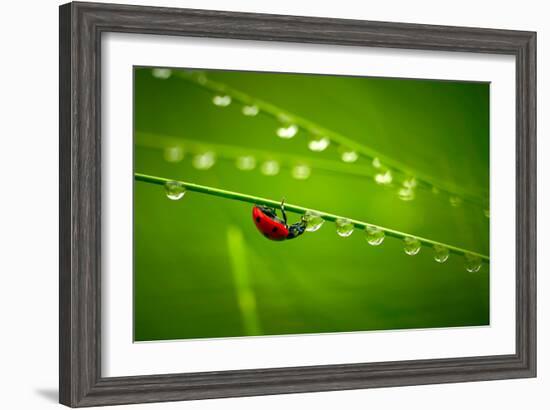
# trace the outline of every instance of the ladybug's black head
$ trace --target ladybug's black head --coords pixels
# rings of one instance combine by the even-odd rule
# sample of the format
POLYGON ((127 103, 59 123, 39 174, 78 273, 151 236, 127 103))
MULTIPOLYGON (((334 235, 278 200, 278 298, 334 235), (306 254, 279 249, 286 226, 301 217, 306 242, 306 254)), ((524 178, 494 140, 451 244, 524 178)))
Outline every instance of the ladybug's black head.
POLYGON ((298 222, 293 224, 288 227, 289 233, 287 237, 287 239, 292 239, 297 237, 304 233, 306 229, 306 223, 304 219, 303 218, 298 222))

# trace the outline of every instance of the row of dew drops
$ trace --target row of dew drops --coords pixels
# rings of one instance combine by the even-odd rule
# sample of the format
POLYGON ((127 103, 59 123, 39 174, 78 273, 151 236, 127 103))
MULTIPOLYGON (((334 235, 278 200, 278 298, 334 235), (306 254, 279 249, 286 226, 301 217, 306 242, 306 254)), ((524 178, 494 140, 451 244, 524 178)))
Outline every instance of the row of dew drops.
MULTIPOLYGON (((394 182, 394 176, 391 170, 382 164, 380 158, 376 157, 370 162, 376 171, 373 179, 376 184, 388 187, 394 182)), ((282 139, 291 139, 297 135, 299 128, 288 115, 282 114, 278 116, 279 125, 275 134, 282 139)), ((397 192, 398 198, 403 201, 414 201, 418 182, 415 177, 409 176, 404 179, 399 186, 397 192)), ((314 135, 309 137, 307 145, 312 152, 324 152, 332 143, 328 137, 320 135, 314 135)), ((215 162, 215 154, 210 151, 197 155, 193 158, 193 164, 195 168, 205 170, 211 168, 215 162)), ((355 150, 339 145, 338 150, 341 161, 351 164, 356 162, 359 158, 359 154, 355 150)), ((256 166, 256 158, 247 155, 237 158, 236 163, 237 168, 244 171, 253 170, 256 166)), ((261 171, 264 175, 271 176, 277 175, 281 169, 278 162, 274 160, 267 160, 261 164, 261 171)), ((311 174, 311 168, 304 163, 293 166, 292 175, 295 179, 302 180, 308 179, 311 174)), ((227 94, 214 94, 211 102, 218 107, 229 107, 232 102, 232 97, 227 94)), ((182 158, 183 152, 180 147, 168 147, 165 153, 165 158, 169 161, 176 162, 182 158)), ((260 113, 260 108, 252 103, 242 105, 241 111, 244 116, 255 117, 260 113)), ((151 71, 153 76, 159 79, 169 79, 173 71, 166 68, 156 68, 151 71)), ((451 207, 460 207, 464 201, 460 196, 450 195, 448 199, 451 207)), ((206 83, 206 76, 201 72, 198 83, 206 83)), ((434 185, 431 190, 432 194, 437 195, 441 192, 434 185)), ((483 214, 489 219, 489 209, 484 209, 483 214)))
MULTIPOLYGON (((367 225, 364 229, 365 240, 372 246, 379 246, 385 241, 385 232, 381 229, 375 226, 367 225)), ((178 181, 167 181, 164 185, 166 196, 172 200, 180 200, 185 195, 186 191, 185 185, 178 181)), ((306 231, 313 232, 319 230, 325 221, 318 213, 308 210, 304 216, 306 223, 306 231)), ((337 234, 341 237, 349 237, 355 231, 355 226, 352 221, 346 218, 338 218, 335 222, 337 234)), ((403 237, 404 251, 407 255, 415 256, 420 252, 422 245, 417 238, 410 236, 403 237)), ((468 272, 477 272, 481 269, 482 263, 481 258, 477 255, 465 253, 465 267, 468 272)), ((439 244, 433 244, 433 250, 434 254, 433 259, 439 263, 444 263, 449 259, 450 253, 448 248, 439 244)))
MULTIPOLYGON (((217 156, 213 150, 205 150, 205 151, 194 154, 191 163, 194 168, 200 170, 205 171, 210 169, 216 164, 217 156)), ((235 160, 235 166, 242 171, 252 171, 258 167, 258 160, 252 155, 238 155, 235 160)), ((164 159, 168 162, 176 163, 182 161, 185 155, 183 147, 174 145, 164 148, 164 159)), ((265 159, 259 166, 261 173, 267 176, 274 176, 279 174, 281 170, 281 164, 276 159, 265 159)), ((312 170, 309 165, 302 163, 298 163, 292 166, 291 173, 292 177, 298 180, 306 180, 311 176, 312 170)))

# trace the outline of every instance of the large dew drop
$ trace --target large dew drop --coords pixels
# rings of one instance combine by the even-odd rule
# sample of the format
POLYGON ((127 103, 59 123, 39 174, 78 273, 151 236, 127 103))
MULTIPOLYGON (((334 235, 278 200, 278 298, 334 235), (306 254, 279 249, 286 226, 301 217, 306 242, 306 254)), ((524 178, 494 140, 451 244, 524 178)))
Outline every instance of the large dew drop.
POLYGON ((344 162, 349 163, 353 163, 357 161, 358 159, 358 155, 355 151, 347 149, 345 149, 341 151, 341 160, 344 162))
POLYGON ((317 212, 307 210, 304 216, 304 219, 306 223, 306 231, 310 232, 314 232, 320 229, 324 222, 324 220, 317 212))
POLYGON ((269 160, 264 162, 261 166, 261 171, 264 175, 269 176, 273 176, 278 174, 280 170, 280 167, 278 162, 274 160, 269 160))
POLYGON ((204 85, 208 82, 208 80, 206 74, 203 72, 197 72, 195 76, 196 79, 199 84, 204 85))
POLYGON ((415 195, 414 189, 413 189, 409 187, 401 187, 398 192, 399 199, 403 201, 411 201, 414 199, 415 195))
POLYGON ((365 238, 370 245, 375 246, 382 244, 385 238, 385 232, 380 229, 374 226, 367 225, 365 229, 365 238))
POLYGON ((421 248, 421 244, 419 240, 413 237, 406 237, 403 239, 404 245, 404 250, 407 255, 411 255, 412 256, 418 254, 421 248))
POLYGON ((164 149, 164 159, 168 162, 177 163, 175 162, 180 162, 184 157, 184 152, 182 147, 180 146, 169 146, 164 149))
POLYGON ((256 166, 256 160, 253 156, 247 155, 243 156, 239 156, 236 161, 236 165, 239 170, 248 171, 253 170, 256 166))
POLYGON ((436 243, 433 247, 434 251, 434 260, 439 263, 443 263, 447 261, 449 257, 449 249, 441 245, 437 244, 436 243))
POLYGON ((290 139, 294 137, 297 133, 298 132, 298 128, 295 124, 291 124, 287 126, 282 126, 278 128, 276 132, 278 137, 282 138, 283 139, 290 139))
POLYGON ((374 179, 377 184, 384 185, 388 185, 392 183, 393 178, 392 174, 390 170, 386 170, 385 172, 380 172, 375 174, 374 179))
POLYGON ((197 169, 202 170, 207 170, 211 168, 215 163, 216 162, 216 158, 214 152, 210 151, 208 151, 203 153, 195 155, 192 161, 192 165, 197 169))
POLYGON ((467 253, 466 255, 465 253, 465 267, 467 271, 473 273, 478 272, 481 268, 482 262, 480 257, 479 256, 467 253))
POLYGON ((186 191, 185 185, 180 182, 176 181, 167 181, 164 186, 166 194, 167 197, 172 200, 177 200, 181 199, 184 195, 186 191))
POLYGON ((299 164, 295 166, 294 166, 292 170, 292 174, 293 178, 300 180, 304 180, 309 178, 311 174, 311 168, 307 165, 303 164, 299 164))
POLYGON ((325 150, 330 144, 330 140, 326 137, 317 137, 317 138, 310 139, 308 143, 308 147, 311 151, 316 152, 321 152, 325 150))
POLYGON ((152 72, 153 77, 160 79, 167 79, 171 77, 172 72, 170 69, 164 68, 154 68, 152 71, 152 72))
POLYGON ((338 235, 342 237, 347 237, 351 235, 353 233, 354 227, 353 223, 348 219, 344 218, 340 218, 336 220, 336 230, 338 235))
POLYGON ((255 105, 246 105, 242 107, 242 111, 243 115, 252 117, 256 116, 259 112, 259 107, 255 105))
POLYGON ((231 96, 227 95, 215 95, 212 99, 213 104, 220 107, 226 107, 230 105, 232 101, 231 96))

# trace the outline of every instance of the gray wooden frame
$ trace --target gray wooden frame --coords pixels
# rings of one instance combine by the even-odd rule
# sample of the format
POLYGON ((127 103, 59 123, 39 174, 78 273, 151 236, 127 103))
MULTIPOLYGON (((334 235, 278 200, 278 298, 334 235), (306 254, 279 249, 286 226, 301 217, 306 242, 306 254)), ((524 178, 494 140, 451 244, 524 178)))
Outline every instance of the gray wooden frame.
POLYGON ((73 407, 334 390, 532 377, 536 375, 536 119, 536 33, 531 32, 303 17, 86 3, 70 3, 60 7, 60 321, 60 402, 73 407), (517 252, 516 281, 516 354, 477 357, 333 365, 109 378, 101 377, 100 350, 101 182, 100 88, 101 34, 108 32, 117 32, 343 45, 484 53, 508 54, 516 57, 517 152, 516 157, 517 181, 516 248, 517 252))

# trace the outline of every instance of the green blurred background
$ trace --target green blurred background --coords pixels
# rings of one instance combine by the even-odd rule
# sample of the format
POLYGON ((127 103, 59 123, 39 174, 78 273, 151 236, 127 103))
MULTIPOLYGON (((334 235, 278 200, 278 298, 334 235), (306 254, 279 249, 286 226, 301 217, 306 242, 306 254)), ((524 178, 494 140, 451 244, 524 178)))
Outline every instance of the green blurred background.
MULTIPOLYGON (((251 204, 190 192, 177 202, 167 199, 161 186, 138 182, 134 183, 134 336, 136 341, 442 327, 489 325, 489 266, 484 263, 479 273, 466 272, 463 258, 452 254, 445 264, 434 263, 432 249, 424 247, 416 257, 405 254, 400 240, 388 237, 381 246, 370 246, 358 229, 349 238, 338 237, 334 224, 326 221, 320 230, 286 242, 271 242, 259 234, 252 221, 251 204)), ((281 162, 326 160, 339 166, 368 168, 371 162, 363 157, 353 164, 342 164, 335 143, 323 152, 311 152, 307 146, 309 136, 302 129, 289 141, 276 137, 277 120, 261 113, 253 117, 244 116, 236 100, 225 108, 212 104, 212 92, 169 71, 155 76, 150 68, 134 68, 135 172, 202 184, 278 200, 353 218, 472 250, 484 254, 489 254, 489 221, 480 206, 466 202, 453 208, 447 196, 419 189, 412 201, 401 201, 396 194, 397 186, 383 187, 374 183, 372 178, 311 167, 311 176, 303 180, 293 178, 291 169, 283 165, 277 175, 267 176, 260 172, 261 157, 255 170, 243 171, 220 152, 214 165, 208 170, 195 169, 192 158, 201 150, 212 151, 211 144, 230 146, 233 151, 262 150, 281 162), (181 143, 183 154, 165 158, 165 148, 181 143)), ((204 71, 207 78, 233 87, 340 133, 426 175, 486 198, 489 190, 489 84, 444 81, 219 71, 204 71)), ((289 214, 290 223, 298 220, 298 215, 289 214)))

